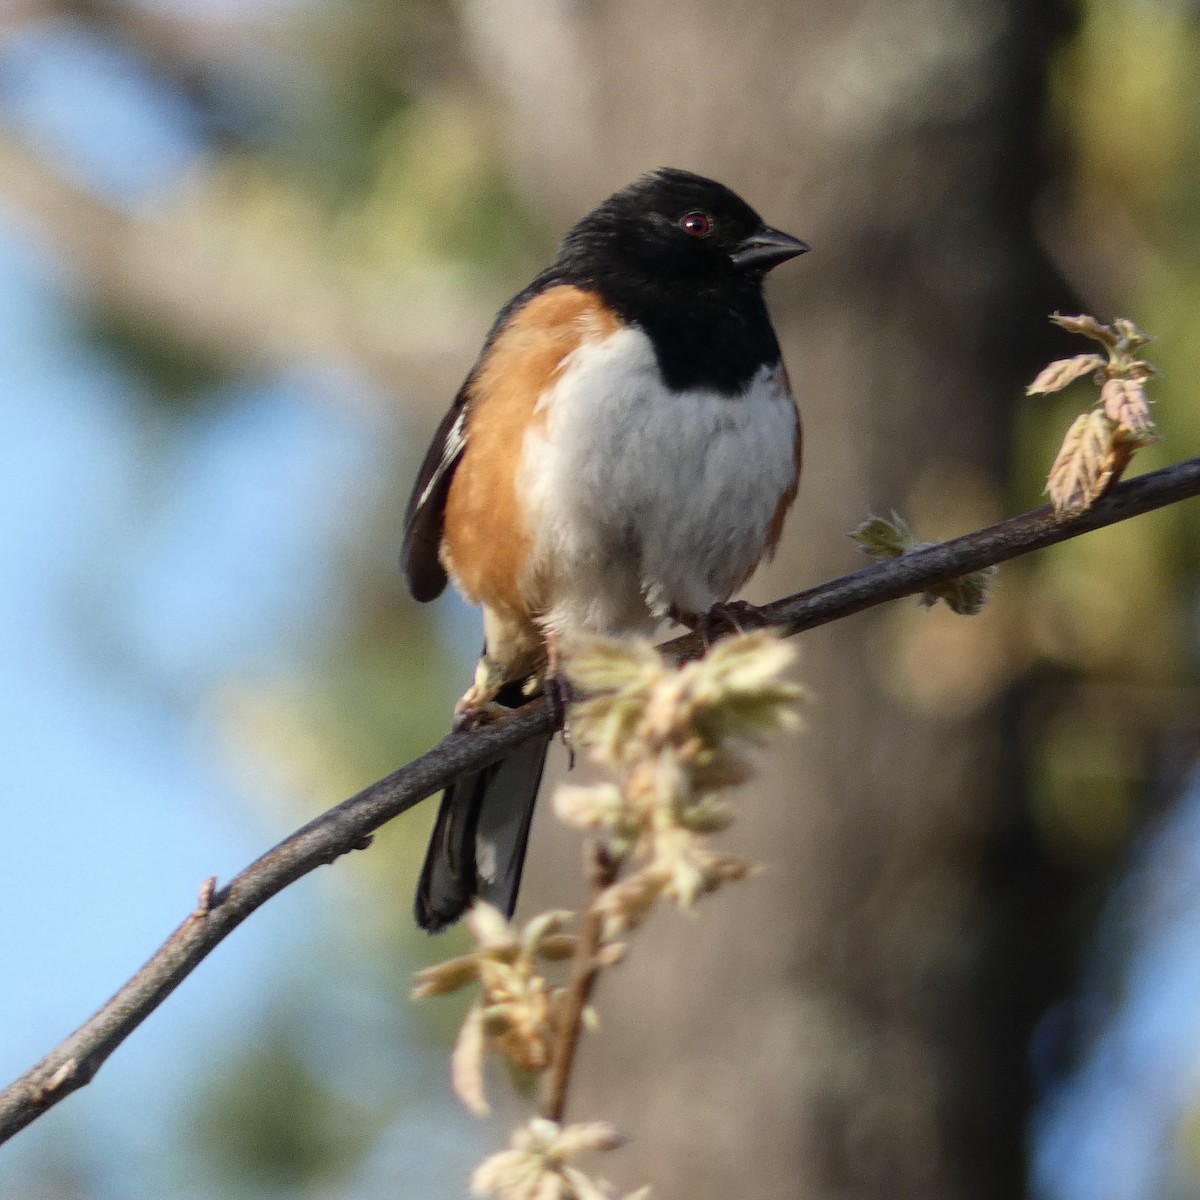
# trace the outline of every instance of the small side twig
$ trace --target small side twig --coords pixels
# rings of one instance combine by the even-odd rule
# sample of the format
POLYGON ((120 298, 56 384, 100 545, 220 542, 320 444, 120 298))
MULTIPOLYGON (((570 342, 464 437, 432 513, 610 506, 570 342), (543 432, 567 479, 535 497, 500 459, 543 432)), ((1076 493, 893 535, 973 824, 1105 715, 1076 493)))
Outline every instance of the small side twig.
POLYGON ((598 902, 605 892, 618 878, 623 859, 612 856, 599 842, 590 842, 587 848, 591 886, 589 903, 581 920, 569 976, 564 1004, 558 1019, 558 1033, 545 1086, 542 1115, 559 1124, 563 1120, 572 1071, 585 1017, 601 967, 598 956, 602 946, 605 916, 598 902))
POLYGON ((204 881, 199 890, 197 906, 193 911, 192 916, 198 918, 203 918, 211 911, 217 888, 217 876, 211 876, 204 881))

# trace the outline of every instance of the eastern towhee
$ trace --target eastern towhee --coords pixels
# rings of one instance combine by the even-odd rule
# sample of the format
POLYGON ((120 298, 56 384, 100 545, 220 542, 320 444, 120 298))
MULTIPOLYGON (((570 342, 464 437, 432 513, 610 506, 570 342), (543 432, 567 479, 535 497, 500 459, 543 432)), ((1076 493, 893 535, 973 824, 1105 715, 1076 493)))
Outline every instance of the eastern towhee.
MULTIPOLYGON (((766 225, 741 198, 717 182, 681 170, 661 168, 612 195, 568 232, 553 263, 503 308, 425 456, 407 510, 401 567, 415 600, 433 601, 451 578, 461 593, 483 609, 485 644, 472 685, 455 707, 458 726, 470 724, 495 703, 516 707, 556 670, 558 646, 575 634, 650 634, 667 616, 694 627, 738 590, 775 546, 797 487, 801 454, 800 420, 762 292, 766 271, 806 251, 806 244, 766 225)), ((431 932, 454 922, 477 895, 512 915, 547 744, 541 739, 445 790, 416 895, 416 921, 431 932)))

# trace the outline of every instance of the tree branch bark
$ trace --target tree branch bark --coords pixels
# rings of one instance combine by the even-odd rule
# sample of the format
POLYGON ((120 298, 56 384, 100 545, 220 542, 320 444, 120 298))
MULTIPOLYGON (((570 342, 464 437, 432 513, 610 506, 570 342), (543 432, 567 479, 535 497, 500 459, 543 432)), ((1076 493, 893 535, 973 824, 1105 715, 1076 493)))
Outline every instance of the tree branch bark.
MULTIPOLYGON (((198 905, 150 959, 103 1007, 0 1095, 0 1142, 7 1140, 68 1095, 87 1084, 110 1055, 220 941, 264 903, 300 877, 350 851, 368 847, 374 830, 463 774, 496 761, 522 742, 553 729, 544 700, 532 701, 502 723, 448 736, 431 750, 309 822, 243 870, 222 889, 212 879, 202 884, 198 905)), ((765 606, 768 620, 790 635, 828 623, 961 575, 1200 494, 1200 457, 1123 482, 1089 512, 1060 524, 1047 506, 975 532, 869 567, 765 606)), ((700 638, 691 633, 667 643, 664 650, 679 661, 701 652, 700 638)))
POLYGON ((557 1124, 563 1123, 568 1091, 586 1011, 591 999, 601 967, 598 957, 602 947, 605 916, 599 904, 606 891, 617 881, 625 856, 611 857, 597 842, 591 841, 586 851, 591 879, 590 899, 581 919, 567 987, 566 1000, 559 1019, 559 1027, 549 1071, 545 1081, 542 1115, 557 1124))

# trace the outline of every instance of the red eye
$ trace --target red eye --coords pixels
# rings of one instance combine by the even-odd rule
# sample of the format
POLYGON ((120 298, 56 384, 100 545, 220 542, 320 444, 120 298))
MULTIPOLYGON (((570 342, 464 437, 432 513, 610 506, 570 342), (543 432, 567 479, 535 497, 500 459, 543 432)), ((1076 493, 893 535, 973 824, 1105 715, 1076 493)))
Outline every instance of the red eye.
POLYGON ((691 236, 702 238, 707 237, 712 229, 712 220, 707 214, 698 210, 687 213, 679 222, 682 229, 691 236))

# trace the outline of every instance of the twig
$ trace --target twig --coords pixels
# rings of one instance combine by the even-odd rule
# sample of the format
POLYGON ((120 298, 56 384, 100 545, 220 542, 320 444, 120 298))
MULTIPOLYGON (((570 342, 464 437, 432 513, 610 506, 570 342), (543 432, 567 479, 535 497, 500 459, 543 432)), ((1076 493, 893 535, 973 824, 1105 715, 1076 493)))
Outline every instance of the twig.
POLYGON ((589 903, 581 921, 571 965, 564 1007, 558 1018, 558 1033, 544 1091, 543 1116, 557 1123, 562 1123, 572 1071, 584 1020, 601 966, 598 957, 602 943, 605 918, 598 901, 619 876, 622 860, 607 853, 599 843, 591 843, 588 848, 591 883, 589 903))
MULTIPOLYGON (((1048 505, 985 528, 858 571, 766 606, 766 616, 790 635, 831 622, 990 565, 994 565, 1200 494, 1200 458, 1194 458, 1123 482, 1090 511, 1064 521, 1057 521, 1048 505)), ((670 643, 672 647, 693 637, 670 643)))
MULTIPOLYGON (((217 944, 267 900, 310 871, 364 845, 371 832, 458 777, 497 760, 528 739, 551 732, 554 726, 543 699, 528 704, 502 723, 448 736, 430 751, 308 823, 242 871, 229 884, 208 894, 147 963, 92 1017, 0 1095, 0 1143, 8 1139, 70 1093, 87 1084, 110 1054, 180 983, 217 944)), ((1200 494, 1199 457, 1124 482, 1089 512, 1060 524, 1047 507, 906 556, 882 562, 770 605, 764 610, 771 621, 790 634, 813 628, 961 575, 1200 494)), ((667 651, 681 660, 701 653, 701 640, 692 633, 668 643, 667 651)))

